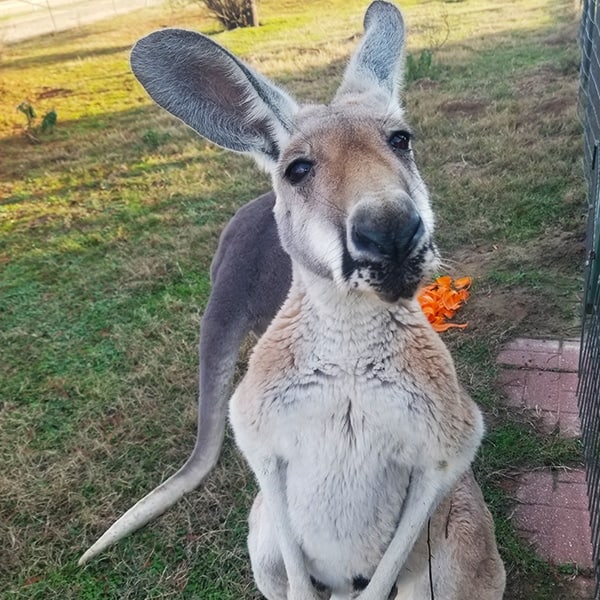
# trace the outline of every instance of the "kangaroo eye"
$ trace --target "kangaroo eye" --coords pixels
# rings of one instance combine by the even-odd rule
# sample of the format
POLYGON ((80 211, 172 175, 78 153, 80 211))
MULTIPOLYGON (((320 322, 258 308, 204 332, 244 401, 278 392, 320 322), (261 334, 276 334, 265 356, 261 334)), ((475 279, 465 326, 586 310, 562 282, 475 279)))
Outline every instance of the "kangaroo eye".
POLYGON ((392 133, 388 140, 390 147, 395 151, 400 151, 405 152, 411 150, 411 133, 404 131, 399 131, 392 133))
POLYGON ((292 162, 287 168, 285 172, 285 176, 291 184, 296 185, 303 181, 308 174, 313 170, 313 163, 304 159, 299 159, 292 162))

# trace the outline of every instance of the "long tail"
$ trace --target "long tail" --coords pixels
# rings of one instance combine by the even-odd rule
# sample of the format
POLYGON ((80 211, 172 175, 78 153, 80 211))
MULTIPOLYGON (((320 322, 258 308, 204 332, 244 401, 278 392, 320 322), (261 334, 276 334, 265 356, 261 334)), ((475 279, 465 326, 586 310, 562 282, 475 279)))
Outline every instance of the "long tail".
POLYGON ((199 486, 215 465, 221 452, 227 415, 227 408, 235 367, 242 342, 250 331, 260 334, 264 331, 284 300, 291 282, 291 264, 288 256, 281 247, 273 214, 275 196, 271 191, 241 208, 222 233, 219 245, 211 266, 212 292, 203 317, 200 341, 198 432, 194 449, 183 467, 163 483, 143 498, 114 523, 81 557, 79 564, 83 564, 118 541, 162 514, 186 494, 199 486))
POLYGON ((122 516, 80 557, 79 566, 83 564, 120 540, 162 514, 176 503, 187 493, 197 488, 217 463, 222 447, 227 416, 227 403, 230 392, 235 366, 241 345, 250 328, 249 320, 240 315, 232 322, 227 315, 223 315, 223 304, 213 295, 209 301, 203 320, 200 345, 200 384, 197 437, 194 449, 186 462, 178 471, 139 501, 122 516), (222 328, 224 317, 229 322, 222 328))

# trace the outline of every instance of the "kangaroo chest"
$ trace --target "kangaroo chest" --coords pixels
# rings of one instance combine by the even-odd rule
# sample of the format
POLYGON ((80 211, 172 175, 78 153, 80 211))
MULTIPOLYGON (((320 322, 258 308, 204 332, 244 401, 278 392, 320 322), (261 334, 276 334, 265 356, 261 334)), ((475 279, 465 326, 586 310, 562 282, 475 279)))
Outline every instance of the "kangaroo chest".
POLYGON ((238 444, 246 456, 267 452, 280 458, 285 467, 286 500, 292 526, 314 576, 335 587, 354 576, 370 577, 395 531, 410 482, 412 469, 418 465, 437 426, 430 402, 436 391, 418 387, 407 363, 402 359, 393 324, 388 320, 384 329, 379 322, 365 330, 339 333, 332 329, 309 330, 291 325, 267 332, 259 344, 245 380, 232 400, 231 417, 238 444))
POLYGON ((407 429, 402 404, 408 405, 411 399, 393 386, 386 386, 375 380, 358 380, 349 375, 327 381, 305 394, 301 401, 307 410, 283 410, 275 426, 277 433, 273 439, 281 456, 286 462, 286 488, 290 519, 313 571, 321 580, 329 581, 354 575, 370 576, 395 531, 409 484, 411 471, 419 450, 414 441, 414 431, 407 429))

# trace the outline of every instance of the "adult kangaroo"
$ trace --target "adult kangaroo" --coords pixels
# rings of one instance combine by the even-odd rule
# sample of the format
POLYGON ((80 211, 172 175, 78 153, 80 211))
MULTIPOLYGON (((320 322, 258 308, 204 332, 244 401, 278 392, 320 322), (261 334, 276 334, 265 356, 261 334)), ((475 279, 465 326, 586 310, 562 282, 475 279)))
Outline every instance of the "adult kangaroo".
MULTIPOLYGON (((253 351, 246 374, 230 401, 230 417, 237 442, 261 487, 250 514, 249 550, 257 587, 270 600, 348 599, 497 600, 504 594, 504 569, 496 548, 492 521, 470 469, 484 430, 481 413, 459 384, 450 354, 421 311, 416 295, 420 285, 436 270, 439 256, 433 239, 434 219, 428 195, 412 155, 410 129, 398 97, 402 74, 404 27, 400 12, 391 4, 376 0, 365 13, 365 35, 351 59, 335 97, 329 105, 298 105, 291 97, 206 36, 183 30, 161 30, 139 40, 132 53, 132 69, 154 100, 208 139, 231 150, 249 153, 271 174, 275 195, 273 210, 276 232, 285 254, 280 254, 270 219, 259 212, 270 209, 270 195, 242 209, 259 227, 255 243, 270 238, 270 243, 250 256, 231 256, 231 227, 224 232, 214 264, 214 298, 221 293, 232 321, 215 319, 209 307, 204 318, 201 350, 210 353, 219 335, 229 338, 215 372, 202 371, 201 378, 227 383, 243 332, 268 326, 253 351), (235 277, 249 260, 261 261, 271 253, 292 282, 251 292, 247 305, 231 297, 240 293, 235 277), (289 291, 272 322, 270 318, 288 286, 289 291)), ((224 388, 214 389, 208 407, 202 397, 198 438, 194 454, 182 470, 130 510, 81 559, 85 560, 162 511, 206 475, 219 454, 225 417, 224 388)), ((271 263, 251 262, 248 290, 273 278, 271 263)))

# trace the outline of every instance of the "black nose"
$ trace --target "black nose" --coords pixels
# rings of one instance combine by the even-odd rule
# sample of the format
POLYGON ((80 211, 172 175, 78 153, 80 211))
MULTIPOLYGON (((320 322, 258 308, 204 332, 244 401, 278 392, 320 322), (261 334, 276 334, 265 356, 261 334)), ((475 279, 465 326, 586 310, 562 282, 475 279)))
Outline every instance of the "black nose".
POLYGON ((373 258, 391 260, 395 262, 401 262, 414 250, 424 233, 424 224, 419 214, 415 211, 411 211, 407 218, 402 219, 394 218, 387 220, 381 218, 370 219, 365 214, 353 224, 351 233, 352 241, 356 249, 369 255, 373 258))

